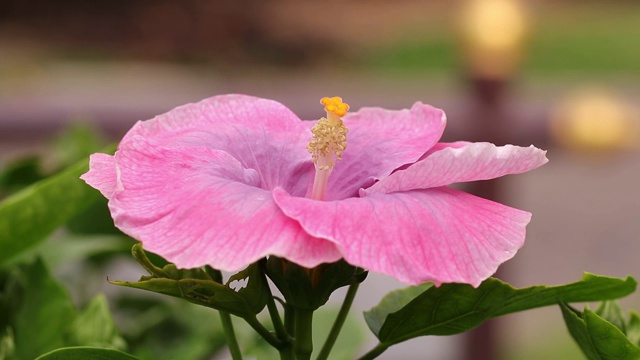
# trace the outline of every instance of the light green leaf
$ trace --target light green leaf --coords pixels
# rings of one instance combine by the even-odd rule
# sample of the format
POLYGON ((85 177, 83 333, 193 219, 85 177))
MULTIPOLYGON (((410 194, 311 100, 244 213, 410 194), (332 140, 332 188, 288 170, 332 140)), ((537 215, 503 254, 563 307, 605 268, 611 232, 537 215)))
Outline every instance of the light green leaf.
POLYGON ((117 349, 125 349, 126 345, 119 333, 110 313, 106 299, 103 295, 97 295, 77 317, 70 327, 68 344, 73 344, 90 346, 105 347, 117 349))
POLYGON ((630 311, 630 317, 629 321, 627 325, 627 336, 631 342, 639 346, 640 346, 640 316, 635 311, 630 311))
POLYGON ((6 332, 0 336, 0 359, 15 359, 15 346, 13 334, 11 327, 6 327, 6 332))
POLYGON ((384 297, 378 305, 370 310, 364 312, 364 316, 367 323, 373 332, 377 334, 384 323, 388 315, 399 310, 422 293, 434 285, 431 283, 425 283, 417 286, 411 286, 406 288, 393 291, 385 295, 384 297))
POLYGON ((624 334, 618 327, 599 316, 593 311, 586 309, 581 313, 561 302, 560 306, 566 323, 570 333, 585 355, 590 360, 635 360, 640 359, 640 348, 627 339, 624 334))
MULTIPOLYGON (((341 331, 341 336, 339 336, 331 352, 329 358, 334 359, 356 359, 358 354, 365 342, 365 331, 360 322, 357 321, 355 316, 348 315, 341 331)), ((340 309, 329 307, 320 307, 314 314, 314 320, 313 340, 314 346, 313 353, 313 357, 316 357, 328 335, 336 317, 340 309)))
MULTIPOLYGON (((389 346, 415 337, 429 335, 450 335, 464 332, 478 326, 486 320, 503 315, 544 306, 553 305, 559 301, 572 302, 598 301, 618 298, 632 293, 636 287, 636 281, 632 278, 622 279, 599 276, 586 273, 581 281, 561 286, 539 286, 517 289, 508 284, 493 278, 486 280, 477 288, 462 284, 445 284, 438 288, 432 287, 423 292, 398 311, 388 313, 381 328, 377 317, 369 326, 380 341, 383 346, 389 346)), ((375 308, 371 311, 385 312, 385 310, 375 308)), ((382 308, 389 305, 381 304, 382 308)))
POLYGON ((626 326, 625 316, 622 309, 617 301, 603 301, 595 312, 596 314, 617 327, 625 334, 627 333, 626 326))
POLYGON ((0 207, 0 264, 44 240, 46 236, 72 218, 82 212, 100 198, 100 194, 80 180, 79 176, 88 170, 88 159, 79 162, 58 174, 40 181, 23 189, 2 201, 0 207))
POLYGON ((140 360, 133 356, 117 350, 92 347, 70 347, 68 348, 61 348, 42 355, 35 360, 112 360, 140 360))
POLYGON ((11 259, 10 264, 17 263, 31 260, 39 255, 49 267, 54 268, 72 262, 80 262, 88 259, 94 256, 119 253, 125 253, 131 247, 132 239, 125 236, 119 235, 100 234, 98 235, 82 235, 64 234, 61 236, 52 236, 48 240, 37 245, 11 259))

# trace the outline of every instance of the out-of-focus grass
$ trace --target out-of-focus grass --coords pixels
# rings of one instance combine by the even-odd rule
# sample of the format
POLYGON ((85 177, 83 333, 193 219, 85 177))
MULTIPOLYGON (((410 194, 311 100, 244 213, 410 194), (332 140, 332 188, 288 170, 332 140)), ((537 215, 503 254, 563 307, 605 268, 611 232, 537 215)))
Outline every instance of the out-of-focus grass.
MULTIPOLYGON (((532 30, 530 34, 527 53, 523 66, 525 72, 539 75, 565 73, 588 73, 596 75, 640 74, 640 6, 629 3, 625 5, 604 5, 591 3, 577 6, 552 7, 541 9, 533 14, 532 30)), ((378 72, 410 73, 439 71, 452 72, 457 71, 461 62, 454 31, 439 31, 418 37, 416 32, 406 38, 371 48, 361 60, 363 68, 378 72)))
POLYGON ((550 360, 581 360, 585 359, 584 355, 579 348, 573 341, 568 334, 558 333, 558 339, 548 339, 536 341, 536 347, 521 347, 512 349, 506 352, 501 358, 507 360, 537 360, 541 359, 550 360))

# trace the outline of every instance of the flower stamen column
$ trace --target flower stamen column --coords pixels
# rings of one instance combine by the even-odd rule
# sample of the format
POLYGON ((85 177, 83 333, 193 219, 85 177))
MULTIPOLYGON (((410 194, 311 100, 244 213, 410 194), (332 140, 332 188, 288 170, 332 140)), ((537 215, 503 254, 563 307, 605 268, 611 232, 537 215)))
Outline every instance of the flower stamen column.
MULTIPOLYGON (((324 105, 327 116, 320 119, 311 129, 312 137, 307 147, 315 166, 315 176, 311 195, 312 199, 321 201, 325 200, 329 177, 336 162, 342 158, 342 153, 346 148, 346 135, 348 131, 341 118, 345 115, 349 108, 348 104, 342 102, 341 97, 323 97, 320 102, 324 105)), ((295 307, 293 312, 294 324, 294 352, 297 360, 308 360, 313 350, 312 331, 313 309, 295 307)), ((331 341, 326 350, 322 353, 328 353, 332 345, 331 341)))
POLYGON ((313 135, 307 147, 312 156, 316 171, 314 181, 311 197, 316 200, 324 200, 329 177, 337 160, 341 160, 342 156, 342 152, 346 149, 348 128, 344 124, 341 117, 345 115, 349 108, 348 104, 344 103, 340 97, 323 97, 320 103, 324 105, 327 114, 326 118, 322 118, 315 124, 311 130, 313 135))

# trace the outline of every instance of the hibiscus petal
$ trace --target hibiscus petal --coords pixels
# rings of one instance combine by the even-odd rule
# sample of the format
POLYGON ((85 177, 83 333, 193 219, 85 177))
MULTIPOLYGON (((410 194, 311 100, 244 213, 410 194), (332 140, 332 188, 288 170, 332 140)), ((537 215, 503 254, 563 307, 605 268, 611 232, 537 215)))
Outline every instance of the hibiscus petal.
POLYGON ((468 283, 476 287, 485 279, 493 274, 501 263, 511 258, 524 243, 526 226, 532 214, 456 190, 444 187, 440 188, 389 194, 374 194, 368 197, 325 202, 293 197, 278 188, 274 192, 274 198, 285 214, 298 221, 309 234, 335 242, 340 248, 346 261, 354 265, 392 276, 405 283, 414 284, 431 281, 437 285, 451 282, 468 283))
POLYGON ((201 147, 223 150, 238 160, 243 167, 256 170, 260 178, 260 187, 268 190, 280 185, 292 193, 302 196, 306 193, 310 177, 313 173, 313 167, 306 146, 310 138, 309 130, 298 117, 285 106, 275 101, 242 95, 224 95, 206 99, 197 103, 180 106, 151 120, 138 122, 123 139, 121 144, 125 144, 136 136, 142 136, 162 145, 201 147))
POLYGON ((385 193, 439 187, 455 183, 498 178, 505 175, 522 173, 536 168, 548 162, 545 151, 532 146, 524 147, 509 145, 499 147, 489 143, 454 143, 449 146, 441 143, 436 146, 442 150, 433 152, 420 161, 387 177, 368 188, 361 191, 361 196, 377 193, 385 193))
POLYGON ((89 163, 90 170, 81 176, 79 177, 89 185, 100 191, 102 195, 109 199, 110 199, 117 188, 117 176, 114 156, 100 153, 95 153, 90 156, 90 165, 89 163))
POLYGON ((311 267, 323 262, 335 261, 341 257, 334 244, 310 236, 302 230, 298 224, 285 216, 275 204, 269 191, 256 187, 262 180, 255 170, 246 168, 233 156, 223 151, 205 147, 181 146, 177 145, 160 146, 141 136, 130 136, 115 155, 122 188, 114 194, 109 203, 116 226, 124 232, 141 241, 145 249, 157 253, 181 268, 199 267, 208 264, 219 270, 235 271, 270 254, 287 258, 301 265, 311 267))
POLYGON ((387 110, 379 108, 364 108, 354 113, 347 114, 344 118, 345 125, 349 128, 347 148, 343 153, 343 159, 336 164, 328 183, 326 199, 331 200, 356 196, 359 188, 370 186, 376 180, 385 177, 401 166, 415 162, 439 140, 446 125, 446 116, 442 110, 420 103, 415 103, 410 110, 406 109, 398 111, 387 110))

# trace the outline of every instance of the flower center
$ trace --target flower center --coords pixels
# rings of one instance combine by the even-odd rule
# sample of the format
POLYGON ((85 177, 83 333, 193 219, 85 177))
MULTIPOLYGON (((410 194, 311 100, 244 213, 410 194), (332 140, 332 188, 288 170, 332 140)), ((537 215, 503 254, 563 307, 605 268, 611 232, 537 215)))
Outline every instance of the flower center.
POLYGON ((312 156, 316 171, 314 181, 311 197, 317 200, 324 200, 329 177, 336 161, 342 159, 342 152, 346 149, 348 128, 344 124, 341 117, 344 116, 349 108, 348 104, 342 102, 341 97, 323 97, 320 102, 324 105, 327 116, 320 119, 311 129, 312 137, 307 147, 312 156))

